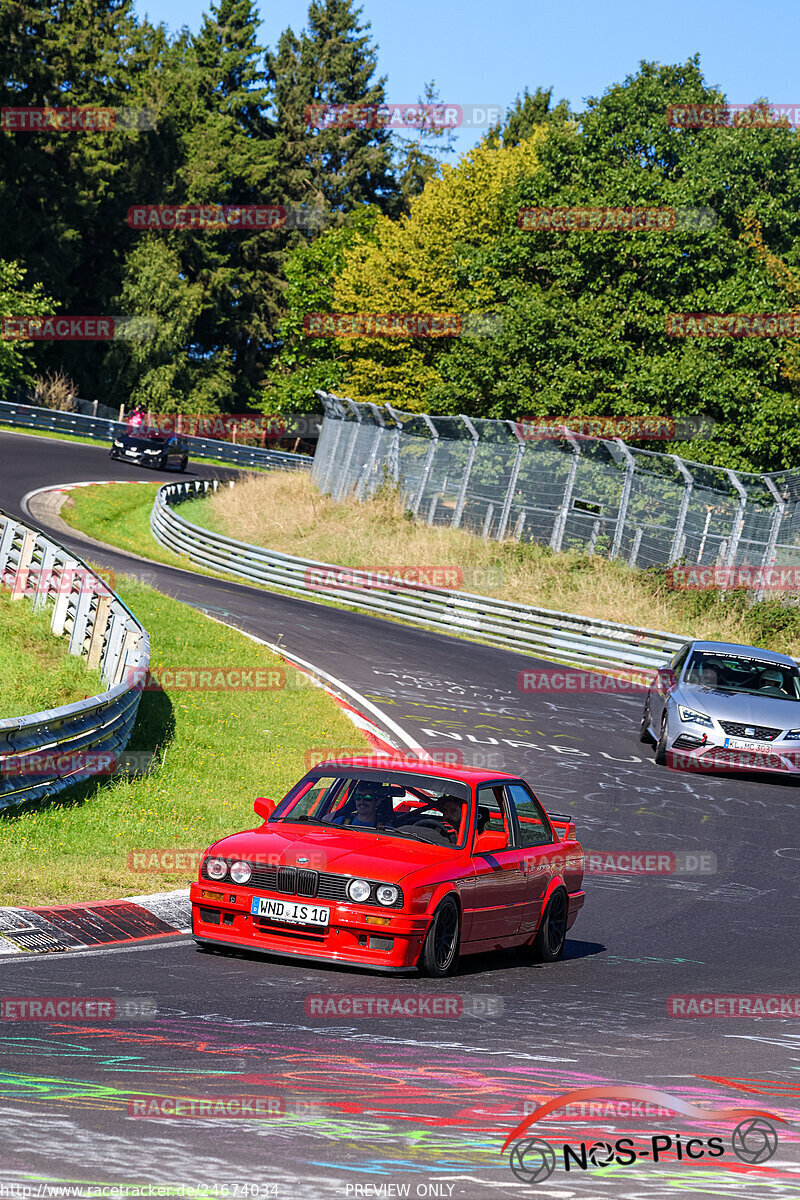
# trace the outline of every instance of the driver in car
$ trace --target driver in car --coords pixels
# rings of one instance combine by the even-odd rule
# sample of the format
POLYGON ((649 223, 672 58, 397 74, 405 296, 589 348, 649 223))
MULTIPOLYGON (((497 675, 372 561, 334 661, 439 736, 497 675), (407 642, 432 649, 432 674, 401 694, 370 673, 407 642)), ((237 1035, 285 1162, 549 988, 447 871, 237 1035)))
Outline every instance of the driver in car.
POLYGON ((388 812, 384 811, 385 790, 380 785, 367 782, 360 784, 351 798, 338 813, 329 818, 322 818, 330 823, 352 827, 376 827, 376 823, 387 824, 391 818, 391 808, 388 812))
POLYGON ((446 835, 453 843, 457 840, 460 827, 464 803, 460 797, 450 794, 443 794, 436 802, 436 806, 442 813, 444 823, 451 827, 452 833, 449 828, 446 835))

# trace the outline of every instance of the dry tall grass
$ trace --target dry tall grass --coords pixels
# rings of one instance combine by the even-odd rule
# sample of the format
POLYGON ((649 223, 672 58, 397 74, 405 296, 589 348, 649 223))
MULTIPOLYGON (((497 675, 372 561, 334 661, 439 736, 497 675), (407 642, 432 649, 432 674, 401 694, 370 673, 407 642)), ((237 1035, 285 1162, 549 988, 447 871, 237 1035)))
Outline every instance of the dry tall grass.
POLYGON ((800 653, 800 623, 790 609, 786 621, 772 619, 767 632, 754 627, 754 615, 741 596, 725 602, 717 596, 673 593, 649 574, 599 557, 570 552, 555 555, 549 548, 530 543, 485 541, 471 532, 429 527, 406 516, 398 495, 387 491, 367 503, 335 502, 315 491, 305 473, 272 472, 242 481, 233 488, 223 488, 211 498, 192 505, 196 513, 188 517, 229 536, 291 554, 352 567, 373 568, 407 565, 450 566, 461 570, 464 590, 544 607, 687 635, 748 643, 761 631, 761 644, 792 653, 800 653))
POLYGON ((33 405, 64 411, 73 411, 75 407, 74 401, 78 393, 74 382, 61 368, 57 372, 49 371, 43 376, 39 376, 35 379, 32 400, 33 405))

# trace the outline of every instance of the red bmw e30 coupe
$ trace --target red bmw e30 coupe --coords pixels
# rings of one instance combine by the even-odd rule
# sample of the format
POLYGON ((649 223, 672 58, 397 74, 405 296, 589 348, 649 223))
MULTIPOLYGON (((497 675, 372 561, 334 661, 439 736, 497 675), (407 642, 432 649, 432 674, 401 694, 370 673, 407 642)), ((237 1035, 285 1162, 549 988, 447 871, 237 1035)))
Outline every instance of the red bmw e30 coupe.
POLYGON ((516 776, 405 759, 354 758, 319 763, 279 802, 257 799, 254 806, 264 824, 219 840, 206 853, 191 891, 193 934, 200 947, 226 947, 393 972, 420 970, 431 976, 453 973, 460 955, 507 947, 525 947, 541 961, 554 961, 562 955, 566 934, 583 904, 583 852, 570 817, 548 816, 530 787, 516 776))

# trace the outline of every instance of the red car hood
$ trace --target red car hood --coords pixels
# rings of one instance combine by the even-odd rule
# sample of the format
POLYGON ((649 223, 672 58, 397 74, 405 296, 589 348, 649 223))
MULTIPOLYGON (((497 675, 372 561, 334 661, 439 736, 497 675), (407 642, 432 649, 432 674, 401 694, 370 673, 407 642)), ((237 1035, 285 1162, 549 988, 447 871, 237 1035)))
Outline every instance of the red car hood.
POLYGON ((220 840, 211 847, 209 852, 225 858, 238 857, 265 867, 288 865, 397 883, 405 876, 427 866, 438 866, 449 859, 460 860, 465 851, 408 838, 316 826, 300 830, 296 824, 281 825, 276 823, 265 828, 234 834, 220 840), (309 858, 307 865, 297 860, 303 857, 309 858))

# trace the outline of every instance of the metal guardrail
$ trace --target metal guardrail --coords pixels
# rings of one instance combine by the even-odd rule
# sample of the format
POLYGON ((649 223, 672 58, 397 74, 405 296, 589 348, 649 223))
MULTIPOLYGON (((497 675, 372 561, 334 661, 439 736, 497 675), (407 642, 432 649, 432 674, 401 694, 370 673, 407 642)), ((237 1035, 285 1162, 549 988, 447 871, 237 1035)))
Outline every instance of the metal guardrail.
MULTIPOLYGON (((17 427, 45 430, 79 435, 110 444, 113 437, 131 431, 127 425, 113 420, 4 401, 0 401, 0 422, 17 427)), ((190 457, 197 459, 212 458, 242 467, 259 467, 304 470, 310 470, 313 460, 311 456, 238 445, 219 440, 180 434, 189 447, 190 457)))
POLYGON ((217 480, 168 484, 159 489, 151 513, 151 530, 160 544, 200 564, 263 585, 308 596, 336 598, 360 610, 401 618, 406 621, 453 633, 470 634, 492 644, 582 666, 600 665, 652 668, 663 664, 687 639, 677 635, 525 605, 459 591, 415 586, 366 587, 355 584, 313 585, 325 573, 342 573, 343 567, 287 555, 226 537, 183 519, 172 509, 187 499, 198 498, 219 487, 217 480))
POLYGON ((99 668, 108 690, 78 702, 29 715, 0 719, 0 809, 49 796, 97 774, 98 755, 117 756, 125 749, 134 725, 144 677, 151 658, 148 633, 116 594, 80 559, 39 530, 0 510, 0 586, 10 589, 13 600, 27 598, 39 611, 52 602, 51 632, 69 639, 69 653, 85 657, 90 668, 99 668))

